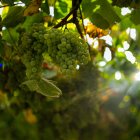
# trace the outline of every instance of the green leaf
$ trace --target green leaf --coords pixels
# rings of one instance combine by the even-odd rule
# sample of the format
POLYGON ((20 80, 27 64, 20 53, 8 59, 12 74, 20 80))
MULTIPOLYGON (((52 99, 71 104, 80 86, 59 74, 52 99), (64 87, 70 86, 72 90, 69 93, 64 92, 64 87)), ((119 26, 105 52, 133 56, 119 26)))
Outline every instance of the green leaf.
MULTIPOLYGON (((2 22, 3 25, 7 27, 14 27, 15 26, 24 20, 23 14, 24 8, 20 6, 13 6, 15 7, 10 7, 8 11, 8 12, 7 14, 7 9, 3 9, 6 11, 3 11, 4 17, 3 21, 2 22)), ((3 15, 2 16, 3 18, 3 15)))
POLYGON ((57 0, 47 0, 48 2, 49 7, 50 6, 54 6, 56 1, 57 0))
POLYGON ((66 0, 68 1, 64 0, 60 0, 62 1, 57 1, 55 5, 54 14, 56 19, 63 18, 65 15, 66 17, 66 15, 70 10, 71 4, 71 0, 66 0))
POLYGON ((3 33, 2 39, 13 45, 15 45, 18 40, 19 36, 19 35, 16 31, 16 29, 12 28, 8 28, 10 29, 6 29, 2 31, 2 35, 3 33))
POLYGON ((13 5, 14 4, 14 0, 2 0, 0 1, 4 4, 13 5))
POLYGON ((115 5, 121 7, 127 7, 136 8, 140 8, 140 0, 112 0, 112 5, 115 5))
POLYGON ((131 15, 131 18, 130 18, 132 22, 136 25, 140 24, 140 17, 139 19, 140 15, 140 9, 136 9, 138 10, 134 10, 131 15))
POLYGON ((43 13, 41 12, 39 13, 37 13, 31 16, 27 16, 23 24, 22 23, 22 28, 24 28, 28 30, 32 25, 34 23, 39 23, 43 21, 43 13))
POLYGON ((31 91, 36 91, 38 87, 38 81, 36 80, 29 80, 24 82, 20 85, 26 85, 29 89, 31 91))
POLYGON ((119 22, 120 20, 119 16, 117 14, 111 5, 107 0, 83 0, 82 3, 82 8, 85 18, 89 18, 93 23, 94 24, 99 27, 105 29, 111 26, 116 22, 119 22))
POLYGON ((90 20, 94 23, 93 24, 97 25, 99 27, 104 28, 108 28, 110 26, 107 20, 98 13, 93 13, 92 16, 94 17, 93 20, 90 20), (100 25, 98 25, 98 24, 99 24, 100 25))
POLYGON ((42 80, 41 78, 39 82, 38 80, 38 83, 39 87, 37 91, 43 95, 46 96, 55 97, 59 97, 62 93, 60 89, 53 84, 53 83, 46 79, 42 78, 42 80))
POLYGON ((32 1, 30 0, 19 0, 22 2, 26 5, 30 5, 28 4, 32 1))
POLYGON ((49 6, 47 0, 45 1, 46 2, 41 4, 41 8, 44 12, 45 10, 45 14, 46 12, 48 16, 49 14, 49 6))
POLYGON ((128 27, 132 27, 133 24, 131 20, 130 19, 130 15, 121 20, 120 25, 120 26, 122 30, 126 30, 128 27))
POLYGON ((8 59, 6 60, 10 60, 11 57, 13 52, 12 49, 12 47, 7 45, 4 45, 3 48, 3 58, 8 59))
POLYGON ((31 91, 35 91, 45 96, 52 97, 59 97, 62 93, 60 89, 53 84, 53 83, 46 79, 42 78, 43 79, 35 79, 26 81, 22 83, 22 85, 26 85, 29 89, 31 91))
POLYGON ((4 46, 3 48, 4 45, 2 40, 0 38, 0 57, 3 55, 4 51, 4 46))
POLYGON ((130 6, 130 5, 132 1, 133 0, 112 0, 112 5, 115 5, 121 7, 126 7, 130 6))
POLYGON ((140 8, 140 0, 132 0, 134 1, 131 0, 131 2, 130 7, 133 8, 137 9, 140 8))

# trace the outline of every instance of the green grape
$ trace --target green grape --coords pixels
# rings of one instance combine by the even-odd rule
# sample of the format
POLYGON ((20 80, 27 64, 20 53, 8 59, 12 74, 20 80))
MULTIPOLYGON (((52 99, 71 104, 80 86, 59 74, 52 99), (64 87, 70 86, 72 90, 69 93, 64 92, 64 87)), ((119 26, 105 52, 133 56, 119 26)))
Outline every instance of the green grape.
POLYGON ((68 75, 71 75, 72 73, 73 72, 69 69, 66 69, 66 72, 64 72, 68 75))
POLYGON ((32 70, 33 73, 36 73, 37 72, 37 68, 33 67, 32 70))
POLYGON ((72 49, 71 45, 70 44, 66 44, 66 46, 67 50, 71 51, 72 49))
POLYGON ((50 38, 54 39, 55 37, 55 33, 51 33, 50 36, 50 38))
POLYGON ((75 44, 77 42, 76 38, 73 37, 70 39, 71 43, 75 44))
POLYGON ((52 46, 52 42, 51 39, 47 39, 46 42, 48 46, 52 46))
POLYGON ((67 55, 66 54, 62 54, 61 58, 64 60, 67 60, 67 55))
POLYGON ((69 66, 73 64, 74 63, 70 60, 68 61, 67 62, 67 63, 69 66))
POLYGON ((76 59, 77 55, 76 54, 72 54, 71 58, 72 57, 74 59, 76 59))
POLYGON ((63 45, 61 44, 59 44, 58 47, 59 50, 63 49, 63 45))
POLYGON ((61 42, 66 42, 68 40, 65 38, 61 38, 61 42))
POLYGON ((38 38, 39 34, 36 32, 34 32, 32 36, 35 38, 38 38))
POLYGON ((67 58, 69 58, 73 55, 72 54, 71 52, 67 52, 67 58))
POLYGON ((35 61, 31 61, 30 65, 31 63, 31 66, 35 66, 36 64, 36 62, 35 61))
POLYGON ((62 67, 63 69, 67 69, 67 65, 65 64, 63 64, 62 67))
POLYGON ((47 41, 48 38, 50 38, 48 34, 44 34, 44 39, 47 41))
POLYGON ((60 44, 62 44, 64 48, 67 44, 67 42, 63 42, 60 44))
POLYGON ((67 51, 66 47, 65 49, 64 47, 62 50, 62 53, 66 53, 67 51))
POLYGON ((57 54, 57 55, 61 57, 62 56, 62 52, 58 51, 57 54))
POLYGON ((73 65, 69 65, 68 68, 70 69, 74 69, 74 66, 73 65))

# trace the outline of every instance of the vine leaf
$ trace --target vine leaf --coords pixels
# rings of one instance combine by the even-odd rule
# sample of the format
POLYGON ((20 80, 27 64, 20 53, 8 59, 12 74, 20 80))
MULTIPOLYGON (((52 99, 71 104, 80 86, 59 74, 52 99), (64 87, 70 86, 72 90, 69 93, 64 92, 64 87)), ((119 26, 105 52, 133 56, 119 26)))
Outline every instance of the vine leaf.
POLYGON ((65 15, 66 17, 66 15, 70 10, 71 4, 71 0, 63 0, 59 1, 56 1, 55 6, 54 14, 56 19, 63 18, 65 15))
POLYGON ((131 14, 131 18, 130 18, 132 22, 136 25, 140 24, 140 17, 139 19, 140 13, 140 9, 138 9, 134 10, 131 14))
POLYGON ((31 16, 27 16, 24 22, 21 27, 27 29, 25 30, 29 30, 29 29, 32 25, 33 23, 37 23, 42 22, 43 18, 43 13, 41 12, 39 13, 37 13, 31 16))
POLYGON ((54 6, 56 1, 57 0, 47 0, 49 6, 54 6))
POLYGON ((16 31, 15 28, 9 28, 7 29, 2 31, 3 37, 4 40, 13 45, 17 44, 16 43, 17 40, 18 42, 19 35, 16 31))
POLYGON ((38 87, 38 85, 37 80, 29 80, 24 82, 20 85, 26 85, 29 89, 31 91, 36 91, 38 87))
POLYGON ((110 0, 112 1, 112 5, 118 6, 121 7, 130 7, 135 9, 140 8, 140 0, 110 0))
POLYGON ((109 28, 111 26, 116 22, 119 22, 120 21, 120 17, 117 14, 113 8, 113 6, 106 0, 83 0, 82 3, 82 10, 84 14, 85 17, 90 19, 92 23, 99 27, 103 29, 109 28), (89 4, 90 2, 90 6, 89 4))
POLYGON ((14 4, 14 0, 1 0, 2 4, 14 5, 12 4, 14 4))
POLYGON ((7 27, 14 27, 18 24, 24 20, 23 14, 24 10, 24 8, 20 6, 16 6, 12 7, 8 7, 10 8, 8 10, 7 7, 3 9, 2 15, 3 21, 2 19, 2 24, 7 27))
POLYGON ((61 90, 57 87, 51 82, 48 80, 44 78, 40 78, 42 79, 34 79, 23 82, 21 85, 26 85, 29 89, 31 91, 36 91, 36 92, 41 94, 45 96, 52 97, 58 97, 62 94, 61 90))
POLYGON ((39 7, 40 9, 41 3, 43 1, 39 0, 32 0, 29 6, 25 9, 24 14, 24 16, 29 16, 39 12, 39 7))

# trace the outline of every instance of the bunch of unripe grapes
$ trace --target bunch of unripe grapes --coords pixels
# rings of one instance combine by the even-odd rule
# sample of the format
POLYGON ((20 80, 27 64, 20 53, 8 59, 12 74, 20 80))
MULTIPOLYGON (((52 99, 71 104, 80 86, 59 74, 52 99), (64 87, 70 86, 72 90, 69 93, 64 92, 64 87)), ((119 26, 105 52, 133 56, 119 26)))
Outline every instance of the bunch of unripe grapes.
POLYGON ((22 63, 25 65, 26 69, 26 75, 29 79, 31 78, 40 72, 41 68, 42 60, 43 62, 43 57, 42 55, 45 50, 46 50, 46 46, 44 46, 44 36, 46 29, 43 25, 44 24, 35 23, 29 30, 28 32, 25 32, 21 34, 21 37, 19 43, 18 53, 21 58, 22 63))
POLYGON ((64 31, 57 29, 51 29, 45 34, 44 35, 45 43, 48 47, 48 53, 55 63, 60 66, 61 71, 66 74, 70 74, 76 70, 76 66, 79 65, 87 64, 89 60, 89 53, 88 46, 84 40, 79 38, 78 34, 74 33, 75 32, 64 31))
POLYGON ((42 63, 44 58, 43 59, 43 54, 46 53, 51 57, 53 63, 54 63, 59 66, 62 73, 65 74, 70 74, 76 70, 76 66, 78 65, 82 65, 88 63, 89 59, 89 55, 88 46, 84 40, 79 38, 78 34, 74 33, 75 32, 64 31, 57 29, 51 28, 53 29, 46 29, 43 25, 43 24, 36 23, 30 28, 28 32, 25 32, 21 34, 21 39, 20 39, 18 52, 22 62, 25 65, 26 69, 26 76, 29 78, 38 74, 41 70, 42 63))

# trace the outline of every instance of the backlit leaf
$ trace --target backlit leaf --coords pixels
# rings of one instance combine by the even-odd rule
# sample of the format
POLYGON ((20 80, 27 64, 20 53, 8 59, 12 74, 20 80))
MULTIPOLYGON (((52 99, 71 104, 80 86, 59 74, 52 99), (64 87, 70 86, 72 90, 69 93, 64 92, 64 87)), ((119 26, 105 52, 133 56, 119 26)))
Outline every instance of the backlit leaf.
POLYGON ((0 1, 4 4, 13 5, 14 4, 14 0, 2 0, 0 1))
POLYGON ((137 9, 133 11, 131 15, 131 18, 130 18, 133 23, 137 25, 140 24, 140 9, 137 9))
POLYGON ((45 96, 55 97, 59 97, 62 93, 60 89, 53 84, 53 83, 46 79, 42 78, 42 80, 41 78, 39 82, 38 80, 38 87, 37 92, 38 92, 45 96))
POLYGON ((61 18, 65 16, 66 16, 66 15, 70 10, 71 4, 71 0, 66 0, 68 1, 64 0, 60 0, 62 1, 56 1, 55 8, 54 10, 55 14, 54 12, 55 18, 59 19, 57 18, 61 18))
POLYGON ((43 79, 38 79, 30 80, 23 82, 22 85, 26 85, 29 89, 31 91, 36 91, 36 92, 41 94, 45 96, 52 97, 59 97, 62 93, 60 89, 53 84, 53 83, 46 79, 42 78, 43 79))
POLYGON ((85 18, 89 18, 93 23, 94 24, 99 27, 104 29, 109 27, 113 25, 116 22, 120 21, 120 19, 111 5, 107 0, 83 0, 82 3, 82 8, 85 18))
POLYGON ((23 21, 24 18, 23 15, 24 8, 20 6, 16 6, 8 8, 7 6, 6 11, 7 12, 3 12, 4 14, 4 19, 2 15, 2 19, 3 18, 2 24, 7 27, 13 27, 17 25, 18 24, 23 21))
POLYGON ((25 9, 24 14, 24 16, 29 16, 39 12, 39 9, 41 5, 41 0, 32 0, 32 1, 29 6, 25 9))

